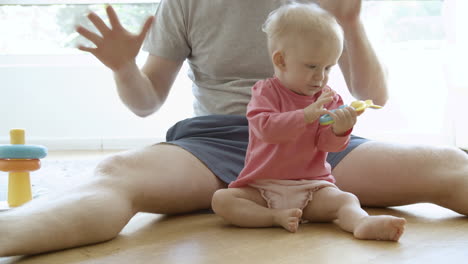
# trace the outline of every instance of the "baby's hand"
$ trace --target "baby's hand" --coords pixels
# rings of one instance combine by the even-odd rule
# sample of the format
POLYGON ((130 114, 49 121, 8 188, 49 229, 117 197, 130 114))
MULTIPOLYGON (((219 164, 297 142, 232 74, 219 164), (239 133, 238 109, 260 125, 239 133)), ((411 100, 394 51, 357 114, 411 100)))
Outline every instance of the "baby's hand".
POLYGON ((337 109, 334 111, 328 111, 327 114, 328 114, 333 118, 334 122, 332 126, 333 131, 335 135, 339 136, 344 134, 354 126, 357 121, 357 113, 353 107, 348 106, 348 107, 337 109))
POLYGON ((305 122, 307 123, 311 123, 318 119, 321 115, 329 113, 329 111, 323 107, 325 103, 326 104, 332 101, 334 96, 335 96, 335 92, 333 90, 329 89, 324 89, 322 93, 316 101, 305 108, 304 109, 304 114, 305 122))

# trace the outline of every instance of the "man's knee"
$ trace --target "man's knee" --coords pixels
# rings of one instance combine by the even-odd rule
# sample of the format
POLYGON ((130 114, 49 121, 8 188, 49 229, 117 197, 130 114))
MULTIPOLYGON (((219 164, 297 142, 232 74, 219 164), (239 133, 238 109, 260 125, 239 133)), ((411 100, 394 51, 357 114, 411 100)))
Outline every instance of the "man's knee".
POLYGON ((117 177, 121 175, 128 174, 128 171, 131 170, 131 165, 127 157, 124 157, 124 156, 120 154, 116 154, 105 158, 104 160, 100 161, 96 167, 94 172, 95 176, 106 176, 117 177))
POLYGON ((468 165, 467 163, 468 161, 468 154, 458 148, 454 147, 447 147, 444 149, 444 153, 447 159, 454 162, 455 163, 462 163, 459 165, 468 165))

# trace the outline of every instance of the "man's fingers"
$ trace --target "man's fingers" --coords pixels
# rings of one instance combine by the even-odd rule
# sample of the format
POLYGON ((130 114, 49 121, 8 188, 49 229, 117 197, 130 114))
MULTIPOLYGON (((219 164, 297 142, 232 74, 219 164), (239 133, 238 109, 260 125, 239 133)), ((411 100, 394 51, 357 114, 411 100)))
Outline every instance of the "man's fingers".
POLYGON ((111 5, 110 5, 106 7, 106 12, 109 18, 110 23, 112 27, 112 29, 120 30, 124 28, 122 26, 115 11, 111 5))
POLYGON ((97 46, 103 41, 102 37, 96 34, 81 26, 78 26, 76 29, 77 32, 84 37, 92 42, 97 46))
POLYGON ((154 20, 154 19, 153 15, 146 20, 146 21, 138 37, 139 41, 142 42, 145 38, 147 34, 147 33, 151 27, 152 24, 154 20))
POLYGON ((95 55, 96 51, 96 48, 84 47, 86 46, 79 45, 77 48, 80 50, 91 53, 91 54, 95 55))
POLYGON ((102 35, 102 36, 106 36, 110 31, 110 30, 106 24, 104 22, 98 15, 93 12, 92 12, 88 14, 88 18, 95 26, 102 35))

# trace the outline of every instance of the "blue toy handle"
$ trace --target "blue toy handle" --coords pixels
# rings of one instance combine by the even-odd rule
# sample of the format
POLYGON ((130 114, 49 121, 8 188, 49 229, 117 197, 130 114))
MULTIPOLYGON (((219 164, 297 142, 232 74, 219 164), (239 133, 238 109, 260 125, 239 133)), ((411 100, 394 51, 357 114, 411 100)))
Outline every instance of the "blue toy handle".
MULTIPOLYGON (((326 125, 333 124, 334 122, 333 118, 328 114, 325 114, 320 117, 319 121, 321 125, 326 125)), ((337 108, 337 109, 341 109, 347 107, 347 105, 342 105, 337 108)), ((337 110, 335 109, 333 110, 330 111, 333 112, 337 110)))

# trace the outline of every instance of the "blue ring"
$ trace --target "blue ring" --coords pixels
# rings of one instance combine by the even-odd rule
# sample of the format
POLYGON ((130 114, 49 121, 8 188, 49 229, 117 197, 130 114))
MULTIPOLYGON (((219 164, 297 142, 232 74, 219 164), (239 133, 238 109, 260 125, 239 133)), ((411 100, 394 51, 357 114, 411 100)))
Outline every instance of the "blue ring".
POLYGON ((47 153, 47 149, 43 146, 35 145, 26 145, 16 144, 18 145, 12 144, 14 145, 0 145, 0 159, 40 159, 46 157, 47 153))
POLYGON ((321 125, 325 125, 332 124, 334 121, 332 117, 328 114, 327 114, 320 116, 320 123, 321 125))
MULTIPOLYGON (((328 114, 325 114, 320 117, 319 121, 321 125, 326 125, 333 124, 334 122, 333 118, 328 114)), ((337 109, 341 109, 347 107, 347 105, 342 105, 337 108, 337 109)), ((330 111, 333 112, 337 110, 335 109, 333 110, 330 111)))

